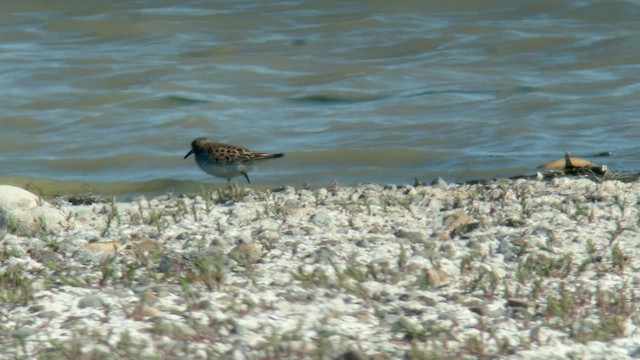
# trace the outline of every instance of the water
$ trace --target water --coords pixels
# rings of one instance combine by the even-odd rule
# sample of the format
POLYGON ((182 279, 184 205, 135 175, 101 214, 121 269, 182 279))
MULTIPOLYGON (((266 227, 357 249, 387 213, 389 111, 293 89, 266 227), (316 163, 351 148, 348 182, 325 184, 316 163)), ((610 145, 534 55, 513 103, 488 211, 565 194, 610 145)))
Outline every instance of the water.
POLYGON ((47 2, 30 0, 0 4, 0 182, 30 186, 45 194, 93 191, 109 193, 138 193, 192 190, 207 184, 225 184, 200 171, 191 160, 183 160, 192 138, 203 136, 261 151, 286 153, 285 158, 269 162, 251 174, 252 181, 262 186, 343 183, 413 183, 415 177, 427 182, 438 176, 454 181, 534 173, 537 165, 563 156, 565 149, 616 170, 640 171, 638 152, 640 101, 640 1, 365 1, 233 1, 65 1, 47 2), (610 150, 615 156, 601 159, 589 155, 610 150))

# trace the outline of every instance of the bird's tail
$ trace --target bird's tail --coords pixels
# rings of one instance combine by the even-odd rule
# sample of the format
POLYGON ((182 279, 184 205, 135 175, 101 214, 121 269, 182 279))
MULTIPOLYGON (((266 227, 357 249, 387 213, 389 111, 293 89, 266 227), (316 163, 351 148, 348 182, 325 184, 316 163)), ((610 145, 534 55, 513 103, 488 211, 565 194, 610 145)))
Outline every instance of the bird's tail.
POLYGON ((257 155, 256 159, 268 159, 279 158, 284 156, 284 153, 278 153, 274 154, 268 153, 264 153, 260 154, 257 155))

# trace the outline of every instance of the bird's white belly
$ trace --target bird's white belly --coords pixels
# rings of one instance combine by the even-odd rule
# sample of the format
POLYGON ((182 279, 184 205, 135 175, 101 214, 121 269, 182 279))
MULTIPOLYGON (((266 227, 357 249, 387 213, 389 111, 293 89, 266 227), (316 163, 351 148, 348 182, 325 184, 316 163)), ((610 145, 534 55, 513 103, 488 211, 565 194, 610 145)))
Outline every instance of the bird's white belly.
POLYGON ((198 166, 205 172, 211 175, 222 178, 226 179, 241 175, 243 172, 246 173, 250 171, 252 167, 250 164, 218 164, 206 162, 197 162, 198 166))

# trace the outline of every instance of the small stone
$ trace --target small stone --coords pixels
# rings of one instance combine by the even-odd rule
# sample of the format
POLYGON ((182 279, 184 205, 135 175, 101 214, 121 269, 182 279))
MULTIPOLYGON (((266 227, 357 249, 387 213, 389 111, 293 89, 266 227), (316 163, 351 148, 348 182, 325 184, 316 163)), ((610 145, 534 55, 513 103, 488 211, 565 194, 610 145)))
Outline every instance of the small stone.
POLYGON ((406 265, 406 267, 407 271, 410 273, 416 273, 424 269, 425 265, 421 263, 416 262, 412 262, 406 265))
POLYGON ((289 199, 285 202, 284 206, 291 208, 296 208, 300 207, 300 202, 296 199, 289 199))
POLYGON ((438 301, 436 297, 436 296, 429 295, 423 294, 421 294, 416 296, 416 301, 417 301, 427 306, 436 306, 438 305, 438 301))
POLYGON ((261 252, 256 244, 252 243, 245 243, 239 245, 235 247, 229 252, 228 256, 237 262, 242 265, 247 263, 251 264, 256 263, 261 260, 262 256, 261 252))
POLYGON ((105 302, 103 298, 99 295, 88 295, 84 297, 79 301, 78 306, 80 308, 100 308, 104 306, 105 302))
POLYGON ((137 310, 137 315, 144 318, 147 317, 151 317, 151 318, 160 316, 165 315, 161 311, 154 307, 150 306, 142 306, 137 310))
POLYGON ((358 350, 350 350, 343 353, 336 358, 338 360, 366 360, 367 358, 363 353, 358 350))
POLYGON ((36 314, 40 318, 49 319, 49 320, 57 317, 61 314, 56 311, 50 310, 46 311, 42 311, 36 314))
POLYGON ((452 240, 451 236, 447 233, 437 233, 433 235, 437 240, 444 241, 448 241, 452 240))
POLYGON ((427 283, 430 287, 434 288, 438 288, 447 285, 449 282, 448 276, 445 271, 434 269, 428 269, 425 274, 427 278, 427 283))
POLYGON ((474 307, 479 307, 484 305, 483 301, 477 298, 473 297, 467 299, 461 300, 461 304, 469 308, 474 307))
POLYGON ((89 243, 85 245, 85 249, 95 251, 97 252, 112 253, 116 252, 122 245, 122 243, 118 241, 112 241, 108 242, 95 242, 89 243))
POLYGON ((152 290, 149 289, 140 294, 140 300, 147 304, 156 302, 158 300, 158 296, 155 294, 153 290, 152 290))
POLYGON ((46 308, 45 306, 41 304, 36 304, 38 305, 33 305, 29 307, 29 311, 34 313, 42 311, 46 308))
POLYGON ((413 300, 414 301, 408 301, 404 303, 400 306, 406 316, 418 316, 423 314, 426 310, 423 304, 417 301, 413 300))
POLYGON ((177 257, 165 254, 160 260, 157 269, 158 272, 163 273, 167 273, 179 267, 182 262, 177 257))
POLYGON ((489 312, 488 308, 484 305, 475 307, 468 307, 469 311, 470 311, 477 314, 481 316, 486 316, 490 313, 489 312))
POLYGON ((294 215, 300 212, 301 208, 300 207, 296 207, 286 206, 287 205, 280 207, 280 211, 283 215, 288 216, 294 215))
POLYGON ((14 333, 13 331, 12 337, 18 339, 24 339, 36 333, 36 329, 35 329, 28 327, 19 327, 14 333))
POLYGON ((534 303, 524 300, 509 298, 511 299, 507 299, 507 303, 505 304, 509 307, 520 308, 529 308, 534 307, 534 303))
POLYGON ((208 300, 202 300, 198 302, 194 308, 194 309, 201 310, 208 310, 212 308, 213 307, 212 303, 208 300))
POLYGON ((447 216, 444 220, 444 225, 450 233, 456 234, 461 233, 465 233, 470 231, 474 229, 478 226, 478 223, 465 213, 460 211, 459 211, 447 216))
POLYGON ((431 186, 437 187, 440 188, 445 188, 448 186, 447 182, 440 177, 438 177, 431 182, 431 186))
POLYGON ((32 253, 32 257, 40 262, 44 264, 47 263, 60 265, 61 264, 65 261, 60 254, 57 253, 53 251, 48 250, 44 250, 44 251, 32 253))
POLYGON ((159 289, 158 288, 157 293, 158 298, 165 298, 171 295, 171 292, 165 289, 159 289))
POLYGON ((481 250, 482 248, 482 244, 478 241, 474 239, 471 240, 470 239, 466 245, 468 248, 476 250, 481 250))
POLYGON ((428 241, 428 236, 423 233, 416 231, 410 231, 402 230, 402 229, 395 232, 395 236, 400 238, 404 238, 409 240, 413 243, 427 243, 428 241))
POLYGON ((137 238, 131 239, 130 243, 132 244, 133 249, 137 252, 142 254, 146 254, 151 253, 161 248, 161 244, 157 241, 150 240, 148 237, 143 237, 141 238, 137 238))
POLYGON ((520 219, 514 218, 506 218, 501 224, 502 226, 513 227, 523 227, 526 225, 526 221, 520 219))
POLYGON ((324 246, 319 249, 313 254, 313 258, 315 263, 324 263, 329 261, 334 254, 333 253, 328 247, 324 246))
POLYGON ((327 212, 321 211, 311 216, 311 222, 319 226, 329 226, 332 222, 332 216, 327 212))

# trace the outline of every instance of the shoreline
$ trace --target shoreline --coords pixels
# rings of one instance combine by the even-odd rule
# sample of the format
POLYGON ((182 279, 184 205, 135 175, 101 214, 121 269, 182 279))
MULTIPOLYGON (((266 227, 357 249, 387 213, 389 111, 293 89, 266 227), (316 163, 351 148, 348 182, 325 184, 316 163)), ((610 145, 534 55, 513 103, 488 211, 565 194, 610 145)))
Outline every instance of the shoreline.
MULTIPOLYGON (((41 179, 22 177, 0 177, 0 184, 16 186, 43 197, 52 198, 70 196, 96 196, 105 198, 114 197, 119 201, 128 201, 141 196, 152 198, 170 193, 181 195, 201 192, 205 187, 215 189, 226 188, 229 184, 215 180, 211 181, 203 181, 168 179, 157 179, 146 181, 138 181, 93 183, 77 180, 63 180, 41 179)), ((536 180, 549 181, 554 178, 567 176, 592 179, 597 182, 612 180, 627 182, 632 182, 640 180, 640 173, 631 171, 606 171, 606 166, 597 165, 580 158, 571 158, 572 160, 585 162, 575 167, 570 164, 561 164, 562 159, 555 161, 553 167, 543 167, 546 163, 537 168, 544 173, 530 174, 520 174, 498 177, 488 175, 484 177, 472 177, 461 179, 443 179, 438 176, 431 178, 408 177, 406 182, 394 183, 383 183, 387 186, 400 186, 411 185, 415 186, 432 185, 443 182, 453 185, 489 184, 493 182, 505 180, 536 180)), ((230 184, 249 187, 257 191, 271 191, 283 186, 306 187, 313 189, 325 188, 335 185, 350 187, 361 186, 369 183, 344 184, 337 181, 324 184, 310 184, 302 180, 297 184, 278 185, 274 183, 266 183, 247 184, 241 181, 235 181, 230 184)))
POLYGON ((640 183, 612 180, 600 181, 559 177, 546 181, 504 179, 478 184, 440 184, 424 186, 370 184, 307 189, 287 187, 259 192, 241 185, 203 190, 196 196, 139 197, 131 201, 103 201, 72 206, 61 198, 51 202, 64 218, 58 230, 50 223, 22 236, 7 228, 0 230, 0 317, 0 342, 5 353, 25 357, 112 356, 122 358, 359 358, 394 359, 505 357, 510 358, 582 358, 631 358, 639 355, 640 340, 638 336, 640 279, 638 232, 640 183))

